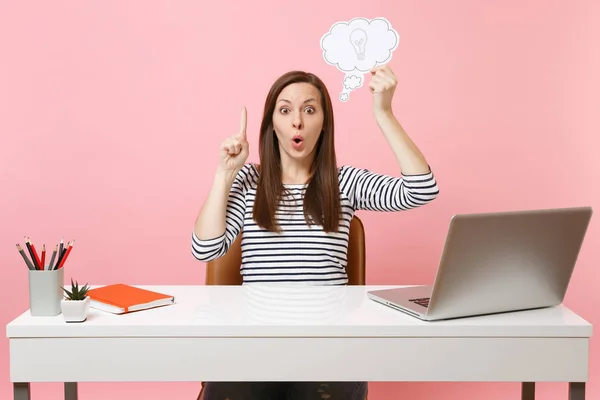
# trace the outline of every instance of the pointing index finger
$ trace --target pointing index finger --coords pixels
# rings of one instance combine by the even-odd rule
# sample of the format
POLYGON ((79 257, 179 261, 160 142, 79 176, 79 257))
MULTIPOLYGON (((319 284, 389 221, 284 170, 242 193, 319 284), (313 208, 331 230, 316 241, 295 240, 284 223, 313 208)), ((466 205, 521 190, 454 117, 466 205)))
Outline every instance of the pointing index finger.
POLYGON ((240 128, 240 134, 245 137, 246 136, 247 122, 247 111, 245 105, 242 109, 241 113, 240 128))

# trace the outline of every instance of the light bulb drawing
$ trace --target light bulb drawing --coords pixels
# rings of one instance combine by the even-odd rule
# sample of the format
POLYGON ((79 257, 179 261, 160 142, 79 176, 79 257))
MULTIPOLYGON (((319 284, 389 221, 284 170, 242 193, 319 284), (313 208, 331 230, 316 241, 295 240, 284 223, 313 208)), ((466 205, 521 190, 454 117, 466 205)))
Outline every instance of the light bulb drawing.
POLYGON ((349 39, 353 47, 357 57, 360 61, 365 59, 365 51, 367 40, 367 33, 362 29, 354 29, 350 34, 349 39))
POLYGON ((368 19, 359 17, 344 21, 337 21, 330 26, 329 31, 322 35, 320 43, 323 57, 327 64, 334 66, 344 74, 341 93, 339 99, 343 102, 348 102, 351 93, 365 86, 365 76, 369 74, 371 69, 385 64, 391 61, 393 51, 398 47, 399 35, 385 18, 368 19))

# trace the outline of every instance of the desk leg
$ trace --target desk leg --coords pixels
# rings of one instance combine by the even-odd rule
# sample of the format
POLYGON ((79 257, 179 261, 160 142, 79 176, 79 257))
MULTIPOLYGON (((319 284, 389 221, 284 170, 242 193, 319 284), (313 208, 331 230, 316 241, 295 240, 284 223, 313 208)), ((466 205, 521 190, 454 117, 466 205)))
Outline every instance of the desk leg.
POLYGON ((522 400, 534 400, 535 398, 535 382, 522 382, 521 399, 522 400))
POLYGON ((78 397, 77 382, 65 382, 64 385, 64 399, 67 400, 77 400, 78 397))
POLYGON ((585 386, 586 386, 585 382, 570 382, 569 385, 569 400, 585 400, 585 386))
POLYGON ((15 382, 13 383, 14 395, 14 400, 31 400, 30 386, 30 382, 15 382))

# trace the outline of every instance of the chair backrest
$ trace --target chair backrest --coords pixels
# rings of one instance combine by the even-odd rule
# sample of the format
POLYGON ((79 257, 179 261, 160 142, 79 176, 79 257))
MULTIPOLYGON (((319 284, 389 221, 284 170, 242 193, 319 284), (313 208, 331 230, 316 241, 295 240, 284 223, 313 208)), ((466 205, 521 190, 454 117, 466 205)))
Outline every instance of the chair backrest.
MULTIPOLYGON (((242 277, 240 273, 241 259, 241 234, 236 239, 232 244, 226 254, 214 260, 207 263, 206 276, 206 285, 242 285, 242 277)), ((365 266, 366 254, 364 225, 358 217, 355 215, 351 221, 350 229, 346 271, 348 276, 348 285, 365 285, 366 277, 366 270, 365 266)))

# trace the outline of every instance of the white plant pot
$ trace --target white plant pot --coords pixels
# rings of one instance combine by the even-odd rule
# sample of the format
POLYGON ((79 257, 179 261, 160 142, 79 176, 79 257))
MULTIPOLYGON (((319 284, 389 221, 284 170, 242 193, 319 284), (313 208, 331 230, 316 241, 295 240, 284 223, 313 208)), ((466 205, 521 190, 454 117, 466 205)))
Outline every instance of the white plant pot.
POLYGON ((90 299, 91 298, 87 297, 83 300, 77 300, 61 299, 61 308, 63 317, 66 322, 81 322, 86 321, 89 309, 90 299))

